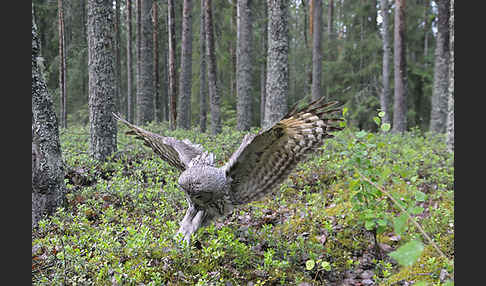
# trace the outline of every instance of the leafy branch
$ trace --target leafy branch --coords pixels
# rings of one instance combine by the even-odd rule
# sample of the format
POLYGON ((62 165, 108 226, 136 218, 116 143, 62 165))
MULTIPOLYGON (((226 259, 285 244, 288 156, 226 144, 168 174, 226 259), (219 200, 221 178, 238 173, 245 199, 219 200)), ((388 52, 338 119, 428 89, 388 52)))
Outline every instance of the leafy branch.
POLYGON ((372 181, 367 177, 363 175, 357 170, 356 170, 359 175, 366 181, 386 195, 394 204, 398 206, 400 210, 408 216, 408 217, 414 224, 417 228, 429 242, 436 250, 442 257, 446 259, 448 263, 450 263, 450 259, 442 252, 438 246, 433 240, 424 230, 418 222, 410 215, 406 209, 401 206, 397 200, 387 191, 383 188, 372 181))

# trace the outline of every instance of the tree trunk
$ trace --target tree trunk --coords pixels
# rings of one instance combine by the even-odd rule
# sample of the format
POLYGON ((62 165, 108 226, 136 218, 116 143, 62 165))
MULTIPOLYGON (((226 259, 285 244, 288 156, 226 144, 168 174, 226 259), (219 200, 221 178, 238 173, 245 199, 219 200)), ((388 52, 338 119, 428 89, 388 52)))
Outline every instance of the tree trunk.
POLYGON ((63 111, 62 116, 63 128, 67 128, 67 69, 66 58, 67 60, 66 38, 64 18, 64 14, 63 12, 62 19, 62 44, 63 48, 62 59, 63 79, 62 78, 63 84, 63 94, 62 98, 63 104, 63 111))
POLYGON ((60 98, 60 126, 63 128, 67 128, 67 121, 66 123, 67 112, 66 101, 67 103, 66 86, 66 54, 64 19, 63 0, 58 0, 58 15, 59 45, 59 84, 60 98))
POLYGON ((333 40, 334 36, 333 26, 334 24, 334 2, 333 0, 329 0, 328 7, 328 20, 327 18, 328 24, 327 30, 328 36, 328 42, 330 42, 333 40))
POLYGON ((62 155, 59 137, 58 123, 51 96, 49 93, 40 64, 41 59, 40 50, 40 43, 34 17, 34 12, 32 8, 32 229, 37 227, 39 221, 46 215, 52 214, 56 209, 63 202, 65 190, 64 177, 64 169, 62 161, 62 155))
POLYGON ((266 78, 267 74, 266 69, 267 61, 268 39, 268 27, 267 23, 268 13, 267 4, 264 0, 263 7, 264 23, 262 39, 264 39, 262 42, 262 59, 261 66, 260 85, 261 89, 260 94, 260 127, 263 127, 264 123, 265 114, 266 90, 266 78))
POLYGON ((405 0, 396 0, 395 10, 394 41, 394 80, 395 84, 394 97, 394 103, 393 126, 392 131, 396 133, 402 133, 406 131, 407 125, 407 85, 406 62, 406 54, 405 49, 406 45, 405 32, 405 0))
POLYGON ((437 37, 435 53, 434 78, 432 99, 431 104, 430 127, 430 131, 440 133, 444 133, 446 129, 448 90, 449 56, 449 27, 450 5, 450 0, 442 0, 437 2, 438 10, 437 37))
MULTIPOLYGON (((334 2, 333 0, 329 0, 328 5, 328 11, 327 26, 328 24, 327 31, 328 41, 327 45, 328 49, 328 59, 330 60, 334 60, 335 58, 334 43, 334 2)), ((329 85, 325 88, 329 89, 329 85)))
POLYGON ((423 125, 424 103, 423 105, 424 98, 423 94, 428 80, 428 75, 427 71, 429 58, 428 59, 429 49, 429 36, 430 26, 429 13, 430 1, 424 1, 424 10, 423 17, 424 29, 423 27, 424 35, 423 50, 422 65, 423 71, 420 80, 417 84, 417 95, 415 101, 415 125, 422 127, 423 125))
POLYGON ((267 67, 267 79, 266 83, 267 99, 266 97, 264 128, 270 127, 281 119, 286 114, 288 109, 287 105, 289 80, 288 61, 288 52, 289 48, 288 33, 288 0, 272 0, 268 2, 268 13, 269 17, 268 28, 268 44, 267 67))
POLYGON ((450 16, 449 25, 450 29, 449 31, 450 35, 449 39, 450 43, 449 47, 450 51, 449 66, 449 75, 448 98, 448 105, 447 128, 447 137, 446 141, 449 152, 454 152, 454 0, 450 0, 450 16))
POLYGON ((186 129, 190 129, 191 123, 191 99, 192 77, 192 4, 192 0, 184 0, 182 26, 181 62, 180 85, 177 125, 181 128, 186 129))
POLYGON ((111 1, 107 0, 102 1, 96 0, 88 0, 88 63, 89 85, 89 108, 90 130, 90 150, 91 154, 95 159, 103 161, 111 154, 117 150, 117 127, 116 122, 112 115, 115 110, 114 101, 115 91, 114 87, 115 81, 115 77, 113 65, 114 59, 112 47, 112 27, 113 11, 111 1))
POLYGON ((199 96, 200 106, 200 131, 204 133, 207 128, 207 92, 207 85, 206 74, 207 70, 206 57, 206 50, 205 39, 206 35, 205 24, 205 0, 200 0, 201 11, 200 12, 200 34, 199 38, 200 44, 200 68, 199 72, 200 86, 199 96))
POLYGON ((424 1, 424 67, 425 69, 428 65, 428 60, 427 55, 428 57, 429 39, 429 31, 430 27, 429 14, 429 10, 430 2, 428 1, 424 1))
POLYGON ((132 102, 133 104, 132 93, 133 72, 132 55, 132 7, 131 0, 127 0, 126 4, 127 6, 127 28, 128 32, 127 39, 127 100, 127 120, 133 123, 133 111, 132 102))
POLYGON ((140 77, 141 71, 141 9, 142 3, 141 5, 142 0, 136 0, 136 13, 135 22, 136 29, 135 33, 136 43, 136 73, 135 77, 136 83, 135 87, 134 110, 134 120, 138 123, 138 117, 137 113, 139 108, 137 107, 138 101, 139 86, 141 85, 141 81, 140 77))
POLYGON ((115 45, 114 49, 115 57, 115 108, 119 113, 122 109, 121 104, 122 95, 121 97, 121 59, 120 46, 121 42, 120 31, 120 0, 116 0, 115 11, 115 42, 114 40, 115 45))
POLYGON ((154 92, 153 69, 153 44, 152 33, 153 29, 151 17, 152 0, 142 0, 141 2, 140 45, 140 73, 137 85, 137 124, 141 125, 151 121, 153 121, 154 115, 153 113, 154 109, 154 92))
POLYGON ((162 21, 162 31, 161 35, 166 35, 161 42, 161 52, 162 64, 161 62, 162 68, 162 80, 161 84, 162 96, 162 116, 163 120, 169 122, 169 85, 168 81, 169 77, 168 72, 168 39, 169 41, 168 32, 168 12, 166 9, 163 16, 165 19, 165 21, 162 21))
POLYGON ((217 83, 217 73, 216 60, 214 48, 213 26, 212 13, 212 0, 206 0, 205 4, 206 32, 206 55, 208 62, 208 87, 210 102, 211 124, 211 134, 215 135, 220 133, 222 129, 221 123, 220 104, 220 97, 218 88, 217 83))
MULTIPOLYGON (((311 50, 309 51, 310 42, 312 41, 313 23, 313 0, 306 0, 308 3, 308 13, 306 8, 304 6, 304 25, 307 21, 307 17, 309 22, 308 28, 309 38, 307 35, 307 25, 304 26, 305 45, 306 51, 311 53, 313 51, 311 50), (309 13, 309 15, 306 14, 309 13)), ((305 84, 304 90, 304 94, 306 95, 310 92, 312 95, 312 61, 310 64, 311 67, 309 69, 307 65, 308 63, 308 59, 307 56, 305 60, 306 62, 305 70, 307 74, 307 81, 305 84)), ((312 60, 312 56, 310 59, 312 60)))
POLYGON ((312 57, 312 75, 311 96, 313 101, 319 99, 322 95, 321 83, 322 65, 322 59, 321 38, 322 30, 321 26, 322 16, 322 0, 313 0, 313 31, 312 38, 313 36, 312 57))
POLYGON ((154 46, 153 55, 153 69, 154 91, 154 119, 157 123, 161 121, 160 112, 160 98, 159 94, 160 90, 159 81, 159 59, 158 54, 159 50, 158 37, 158 27, 159 29, 158 20, 158 4, 154 0, 152 9, 153 17, 152 16, 153 24, 153 48, 154 46))
MULTIPOLYGON (((304 27, 303 31, 304 37, 304 44, 307 48, 309 46, 308 37, 307 32, 308 34, 307 26, 308 28, 307 20, 308 22, 308 15, 307 8, 306 6, 308 1, 313 1, 311 0, 301 0, 301 6, 303 7, 304 17, 304 27)), ((267 5, 268 7, 268 2, 267 5)))
POLYGON ((252 121, 252 56, 251 52, 252 42, 252 33, 251 4, 251 0, 237 0, 237 33, 236 76, 237 102, 237 130, 246 131, 250 129, 252 121))
POLYGON ((236 76, 237 78, 237 54, 235 44, 234 37, 237 37, 237 4, 238 0, 229 0, 232 6, 231 11, 231 17, 230 21, 232 37, 230 39, 229 46, 230 52, 231 62, 230 85, 230 97, 236 97, 237 95, 236 76))
POLYGON ((382 23, 382 40, 383 48, 382 81, 382 91, 380 95, 380 106, 382 111, 385 112, 385 116, 383 118, 383 123, 390 123, 390 114, 389 110, 390 102, 390 57, 391 53, 390 46, 390 35, 388 32, 389 27, 388 16, 388 8, 389 10, 388 0, 380 0, 382 23))
MULTIPOLYGON (((88 70, 87 59, 87 49, 83 49, 81 56, 81 62, 82 62, 80 71, 82 75, 81 84, 81 93, 83 97, 84 98, 88 98, 88 75, 87 68, 88 70)), ((81 4, 82 10, 81 8, 82 20, 82 42, 83 46, 87 46, 87 31, 86 27, 87 19, 86 4, 86 0, 81 0, 81 4)))
MULTIPOLYGON (((309 53, 309 38, 308 34, 311 29, 311 18, 309 21, 308 17, 312 18, 312 15, 307 14, 311 12, 312 0, 301 0, 301 4, 304 15, 303 20, 303 27, 302 31, 304 38, 304 50, 309 53)), ((304 72, 306 76, 304 81, 303 88, 303 93, 306 97, 310 91, 312 83, 312 71, 310 67, 309 69, 309 64, 308 57, 299 60, 304 61, 304 72)), ((268 8, 268 2, 267 5, 268 8)), ((268 74, 268 69, 267 72, 268 74)))
POLYGON ((175 130, 177 126, 177 98, 176 65, 176 54, 175 50, 176 46, 175 23, 175 13, 174 0, 168 0, 168 24, 169 46, 169 103, 170 115, 169 124, 171 130, 175 130))

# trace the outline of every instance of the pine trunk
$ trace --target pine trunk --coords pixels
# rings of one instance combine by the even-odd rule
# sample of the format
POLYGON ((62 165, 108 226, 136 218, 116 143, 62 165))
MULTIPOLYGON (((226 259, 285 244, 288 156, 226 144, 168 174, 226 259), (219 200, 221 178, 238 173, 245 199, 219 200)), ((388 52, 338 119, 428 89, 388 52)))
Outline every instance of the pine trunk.
POLYGON ((237 78, 237 54, 235 44, 233 40, 237 33, 237 4, 238 0, 229 0, 232 6, 231 11, 231 17, 230 21, 232 37, 229 42, 230 53, 231 61, 230 86, 230 97, 236 97, 237 95, 236 76, 237 78))
POLYGON ((268 43, 267 66, 267 77, 266 86, 267 96, 265 106, 265 113, 264 128, 270 127, 281 119, 286 114, 288 109, 287 105, 289 81, 288 58, 289 45, 288 34, 288 0, 272 0, 268 2, 268 14, 269 18, 268 27, 268 43))
POLYGON ((333 26, 334 24, 334 2, 333 0, 329 0, 328 5, 328 14, 327 25, 328 25, 327 29, 328 37, 328 41, 329 43, 333 40, 334 36, 333 26))
POLYGON ((313 36, 312 55, 312 73, 311 96, 313 101, 319 99, 322 95, 321 83, 322 65, 322 59, 321 38, 322 30, 321 26, 322 12, 322 0, 313 0, 313 15, 312 19, 313 23, 313 31, 312 38, 313 36))
POLYGON ((154 119, 157 123, 161 121, 160 110, 160 98, 159 91, 160 93, 159 72, 159 56, 158 58, 159 49, 158 28, 159 30, 158 19, 158 4, 154 0, 152 9, 153 17, 152 16, 153 22, 153 48, 154 46, 153 55, 153 69, 154 91, 154 119))
POLYGON ((237 43, 236 66, 237 111, 237 130, 246 131, 250 129, 252 121, 252 61, 251 57, 252 37, 251 0, 237 0, 237 43))
POLYGON ((449 75, 448 98, 448 106, 447 129, 447 139, 446 141, 448 150, 451 152, 454 152, 454 0, 450 0, 450 16, 449 25, 450 29, 449 33, 450 37, 449 39, 450 43, 449 50, 450 48, 449 69, 449 75))
POLYGON ((406 62, 406 54, 405 49, 406 45, 405 32, 405 0, 396 0, 395 10, 394 41, 394 80, 395 84, 394 97, 394 103, 393 126, 392 131, 396 133, 402 133, 406 131, 407 125, 407 85, 406 62))
POLYGON ((390 35, 388 32, 389 27, 388 14, 388 0, 380 0, 382 23, 382 42, 383 46, 382 73, 382 91, 380 95, 380 106, 382 111, 385 112, 385 116, 383 118, 383 123, 390 123, 390 114, 389 110, 390 102, 390 57, 391 53, 390 44, 390 35))
POLYGON ((154 120, 154 92, 153 69, 153 43, 152 34, 153 28, 151 16, 152 0, 141 0, 140 45, 140 72, 137 84, 137 124, 141 125, 154 120))
MULTIPOLYGON (((81 54, 81 62, 82 62, 80 71, 82 75, 81 84, 81 93, 84 98, 88 98, 88 88, 87 55, 87 50, 85 49, 84 48, 81 54)), ((82 7, 81 11, 82 17, 81 15, 82 21, 82 39, 83 37, 82 44, 83 46, 87 46, 87 32, 86 25, 87 21, 86 2, 88 0, 81 0, 81 7, 82 7)))
MULTIPOLYGON (((329 0, 328 5, 328 12, 327 25, 328 25, 327 30, 327 34, 328 44, 327 42, 328 58, 330 60, 334 60, 335 58, 334 43, 334 2, 333 0, 329 0)), ((327 89, 329 89, 329 86, 327 86, 327 89)))
POLYGON ((132 56, 133 55, 132 48, 132 5, 131 0, 127 0, 126 4, 127 6, 127 34, 128 32, 127 39, 127 100, 126 98, 127 104, 127 120, 133 123, 133 109, 132 105, 133 101, 132 94, 133 71, 132 56))
POLYGON ((137 97, 139 92, 138 89, 141 84, 140 80, 141 66, 141 4, 141 0, 136 0, 136 10, 135 23, 136 29, 135 33, 136 45, 136 52, 135 50, 136 58, 135 62, 136 66, 135 79, 136 83, 135 87, 134 108, 134 121, 138 122, 138 106, 137 108, 138 101, 137 97))
POLYGON ((32 229, 37 227, 39 221, 46 215, 52 214, 56 209, 63 202, 65 190, 64 177, 64 171, 61 148, 59 138, 58 122, 54 108, 52 97, 49 93, 44 77, 41 66, 40 43, 36 24, 34 18, 34 12, 32 8, 32 229))
POLYGON ((161 58, 162 74, 161 89, 162 93, 161 98, 161 111, 162 120, 169 122, 169 92, 168 87, 169 89, 168 77, 169 79, 168 72, 168 38, 169 40, 168 33, 168 14, 166 10, 162 17, 166 20, 161 22, 162 27, 161 28, 162 33, 161 34, 163 40, 161 42, 161 58))
POLYGON ((200 108, 200 119, 199 117, 200 125, 200 132, 206 132, 207 126, 207 90, 207 79, 206 75, 207 70, 205 36, 206 38, 205 21, 205 0, 200 0, 200 33, 199 37, 200 45, 200 68, 199 72, 200 88, 199 94, 200 108))
POLYGON ((212 15, 212 0, 206 0, 205 4, 206 32, 206 55, 208 62, 208 87, 210 102, 211 126, 211 134, 215 135, 220 133, 222 129, 221 123, 220 104, 220 97, 218 88, 217 83, 217 73, 216 60, 214 48, 213 24, 212 15))
POLYGON ((177 98, 176 65, 176 55, 175 50, 176 46, 175 23, 175 13, 174 0, 168 0, 168 24, 169 46, 169 106, 170 120, 169 118, 170 129, 175 130, 177 126, 177 98))
POLYGON ((60 104, 60 126, 63 128, 67 128, 66 116, 67 114, 66 101, 67 103, 66 86, 66 54, 64 19, 63 0, 58 0, 58 16, 59 54, 59 84, 60 98, 59 96, 60 104))
POLYGON ((184 0, 183 5, 182 34, 181 57, 180 89, 179 96, 177 125, 181 128, 186 129, 190 129, 191 123, 191 99, 192 77, 192 4, 192 0, 184 0))
POLYGON ((114 58, 111 39, 113 23, 111 22, 113 18, 112 2, 108 0, 88 0, 88 19, 87 23, 88 31, 88 63, 89 85, 89 108, 90 130, 90 150, 91 154, 95 159, 103 161, 114 152, 117 150, 117 126, 112 114, 115 110, 114 99, 115 101, 115 72, 113 66, 114 58))
POLYGON ((121 95, 121 60, 120 45, 121 41, 120 30, 120 0, 116 0, 115 11, 115 42, 114 40, 115 45, 114 49, 115 57, 115 108, 118 112, 122 110, 121 103, 122 96, 121 95))
POLYGON ((263 7, 264 11, 263 13, 264 19, 263 23, 264 23, 262 39, 264 39, 262 42, 262 61, 261 65, 260 86, 261 89, 260 94, 260 127, 263 127, 264 123, 265 113, 266 91, 266 73, 267 75, 266 68, 267 61, 268 39, 268 28, 267 21, 268 13, 267 4, 264 0, 263 7))
POLYGON ((431 104, 430 127, 430 131, 440 133, 444 133, 446 130, 448 91, 449 57, 449 27, 450 5, 450 0, 442 0, 437 2, 438 10, 437 37, 435 53, 434 78, 432 99, 431 104))

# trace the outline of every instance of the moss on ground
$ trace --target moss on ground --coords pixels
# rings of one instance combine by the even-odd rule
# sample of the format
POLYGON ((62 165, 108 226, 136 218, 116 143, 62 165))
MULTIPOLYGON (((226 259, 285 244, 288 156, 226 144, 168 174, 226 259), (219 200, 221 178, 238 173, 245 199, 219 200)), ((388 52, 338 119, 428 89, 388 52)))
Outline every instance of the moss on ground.
MULTIPOLYGON (((172 239, 186 208, 184 196, 177 186, 178 173, 139 142, 124 135, 124 127, 119 128, 118 151, 108 162, 98 163, 88 155, 88 130, 83 127, 72 127, 60 133, 68 190, 65 203, 54 215, 41 221, 40 226, 32 233, 32 285, 72 284, 121 285, 230 285, 246 285, 251 282, 255 285, 297 285, 302 282, 318 285, 358 284, 369 278, 379 285, 400 285, 405 282, 425 281, 433 285, 445 284, 454 272, 454 267, 448 263, 454 259, 454 224, 453 155, 447 152, 442 137, 414 131, 401 135, 348 130, 327 141, 323 148, 301 163, 278 190, 264 199, 236 209, 233 213, 198 232, 190 246, 184 247, 172 239), (360 178, 358 173, 363 174, 387 190, 404 205, 449 258, 442 258, 409 221, 399 237, 395 232, 394 222, 401 212, 384 194, 360 178), (402 267, 387 254, 414 238, 422 241, 425 247, 418 260, 410 267, 402 267), (380 249, 375 245, 375 233, 380 249)), ((166 125, 149 124, 146 129, 178 138, 187 138, 214 153, 219 165, 223 164, 238 146, 244 134, 226 127, 218 137, 193 131, 168 131, 166 125)))

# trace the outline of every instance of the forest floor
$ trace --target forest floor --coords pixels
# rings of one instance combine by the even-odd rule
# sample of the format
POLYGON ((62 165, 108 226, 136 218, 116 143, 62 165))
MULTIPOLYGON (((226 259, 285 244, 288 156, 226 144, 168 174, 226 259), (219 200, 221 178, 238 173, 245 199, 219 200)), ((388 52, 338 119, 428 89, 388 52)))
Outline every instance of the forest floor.
MULTIPOLYGON (((119 124, 118 137, 118 152, 104 164, 89 157, 89 128, 73 127, 61 131, 60 137, 66 171, 67 201, 54 215, 41 221, 38 228, 32 232, 32 281, 33 285, 297 285, 453 285, 454 265, 454 178, 453 155, 447 152, 443 137, 414 130, 400 136, 386 132, 376 133, 346 129, 327 141, 321 149, 299 165, 279 188, 262 200, 239 208, 224 218, 198 231, 188 247, 173 239, 186 208, 185 196, 177 187, 178 172, 137 140, 124 134, 125 128, 119 124)), ((222 165, 239 145, 245 133, 226 128, 216 137, 194 131, 169 131, 165 124, 148 124, 147 130, 179 138, 187 138, 215 154, 218 165, 222 165)))

